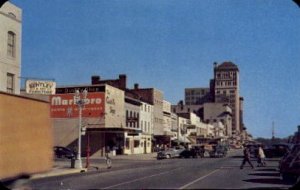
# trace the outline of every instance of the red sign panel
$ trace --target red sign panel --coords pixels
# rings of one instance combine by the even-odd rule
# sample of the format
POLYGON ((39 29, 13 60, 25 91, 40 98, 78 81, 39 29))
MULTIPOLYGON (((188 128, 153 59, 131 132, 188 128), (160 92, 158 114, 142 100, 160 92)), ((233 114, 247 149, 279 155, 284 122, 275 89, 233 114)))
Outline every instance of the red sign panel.
MULTIPOLYGON (((79 116, 79 108, 73 94, 58 94, 50 96, 50 106, 51 118, 75 118, 79 116)), ((82 117, 100 117, 104 115, 105 109, 105 102, 104 104, 105 97, 104 93, 100 92, 96 92, 98 93, 88 93, 85 103, 84 107, 82 110, 82 117)))

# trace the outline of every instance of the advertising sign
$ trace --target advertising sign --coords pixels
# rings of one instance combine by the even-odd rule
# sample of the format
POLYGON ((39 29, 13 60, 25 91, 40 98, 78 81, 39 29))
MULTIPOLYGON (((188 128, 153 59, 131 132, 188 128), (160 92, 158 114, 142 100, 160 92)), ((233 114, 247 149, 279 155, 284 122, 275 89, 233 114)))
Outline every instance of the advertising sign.
POLYGON ((48 95, 55 94, 56 83, 54 81, 50 81, 34 80, 27 80, 26 83, 26 93, 31 94, 39 94, 48 95))
MULTIPOLYGON (((79 116, 79 109, 73 94, 58 94, 50 96, 50 106, 51 118, 75 118, 79 116)), ((105 106, 105 94, 101 92, 97 92, 95 93, 88 93, 87 96, 85 105, 83 110, 82 111, 82 117, 87 117, 85 118, 92 117, 100 117, 104 116, 105 109, 104 104, 105 106)))

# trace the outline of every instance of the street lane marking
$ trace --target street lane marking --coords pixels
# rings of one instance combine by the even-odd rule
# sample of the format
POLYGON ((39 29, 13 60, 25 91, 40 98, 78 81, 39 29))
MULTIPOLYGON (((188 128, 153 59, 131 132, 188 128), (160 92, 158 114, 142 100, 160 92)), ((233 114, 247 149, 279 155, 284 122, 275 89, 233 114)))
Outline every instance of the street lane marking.
POLYGON ((102 188, 103 189, 108 189, 116 187, 122 185, 127 184, 141 180, 148 178, 153 177, 160 175, 162 175, 168 173, 172 171, 177 170, 183 167, 178 167, 180 168, 175 168, 175 169, 164 172, 158 173, 159 174, 155 174, 148 176, 144 177, 129 181, 125 182, 110 186, 102 188))
POLYGON ((184 189, 193 184, 203 179, 216 172, 221 169, 217 169, 213 171, 208 174, 197 179, 183 186, 179 187, 179 189, 184 189))

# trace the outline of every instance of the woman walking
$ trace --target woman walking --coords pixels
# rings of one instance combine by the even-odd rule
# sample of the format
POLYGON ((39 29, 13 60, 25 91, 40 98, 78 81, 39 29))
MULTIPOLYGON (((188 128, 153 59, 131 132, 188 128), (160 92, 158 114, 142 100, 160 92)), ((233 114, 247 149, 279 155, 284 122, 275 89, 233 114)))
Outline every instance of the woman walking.
POLYGON ((257 167, 264 166, 266 166, 265 159, 265 155, 261 145, 259 145, 258 150, 258 156, 257 154, 258 160, 257 159, 258 164, 257 167))

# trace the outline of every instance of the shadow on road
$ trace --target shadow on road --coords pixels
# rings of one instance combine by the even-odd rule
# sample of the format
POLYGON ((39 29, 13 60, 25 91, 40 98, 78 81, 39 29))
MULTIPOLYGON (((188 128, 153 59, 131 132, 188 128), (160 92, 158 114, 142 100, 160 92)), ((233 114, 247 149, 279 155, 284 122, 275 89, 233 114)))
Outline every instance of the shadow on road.
POLYGON ((231 158, 237 158, 242 159, 244 157, 242 156, 231 156, 231 158))
POLYGON ((242 181, 254 183, 269 184, 275 184, 288 185, 292 185, 294 184, 290 182, 286 182, 278 178, 259 178, 255 179, 250 179, 244 180, 242 181))
POLYGON ((252 173, 247 175, 256 176, 269 176, 280 177, 280 174, 278 173, 252 173))
POLYGON ((255 171, 277 171, 277 169, 255 169, 255 171))

